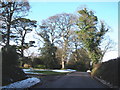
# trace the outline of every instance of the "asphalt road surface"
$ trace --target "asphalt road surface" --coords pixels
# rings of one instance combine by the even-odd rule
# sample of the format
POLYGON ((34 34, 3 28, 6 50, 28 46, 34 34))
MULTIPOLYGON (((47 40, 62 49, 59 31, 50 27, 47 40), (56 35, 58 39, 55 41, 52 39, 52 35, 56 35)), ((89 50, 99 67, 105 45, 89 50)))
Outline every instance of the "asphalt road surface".
MULTIPOLYGON (((57 79, 52 80, 49 81, 40 85, 37 85, 36 88, 109 88, 98 81, 90 77, 90 75, 86 72, 73 72, 75 73, 71 73, 63 76, 57 79)), ((52 77, 50 78, 52 79, 52 77)))

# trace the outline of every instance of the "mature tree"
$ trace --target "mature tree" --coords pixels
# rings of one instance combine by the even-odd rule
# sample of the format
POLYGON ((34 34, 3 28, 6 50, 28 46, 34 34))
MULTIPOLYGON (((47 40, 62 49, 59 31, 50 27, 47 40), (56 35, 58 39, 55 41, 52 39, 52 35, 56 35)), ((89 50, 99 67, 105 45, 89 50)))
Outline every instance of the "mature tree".
POLYGON ((42 21, 42 23, 41 28, 45 26, 47 28, 45 29, 44 29, 47 33, 49 36, 50 42, 54 44, 55 44, 57 38, 58 39, 60 37, 57 29, 57 24, 58 20, 55 18, 58 16, 52 16, 47 19, 42 21))
POLYGON ((11 24, 12 26, 12 21, 16 19, 17 18, 19 18, 26 15, 30 8, 28 1, 21 0, 17 0, 16 2, 16 0, 12 0, 8 1, 9 0, 2 0, 4 1, 0 0, 0 10, 1 8, 0 13, 1 14, 0 17, 2 21, 1 20, 2 25, 2 29, 0 30, 1 32, 2 37, 3 35, 2 39, 3 38, 5 44, 9 45, 10 44, 10 40, 12 31, 11 24))
POLYGON ((109 38, 108 39, 104 39, 104 42, 101 43, 101 50, 102 54, 100 60, 101 61, 102 61, 105 54, 110 51, 114 51, 116 48, 116 43, 109 38))
POLYGON ((70 68, 79 70, 86 71, 88 69, 90 69, 90 61, 91 61, 86 50, 83 48, 79 48, 81 49, 77 49, 77 53, 76 50, 73 52, 72 53, 70 56, 70 59, 67 65, 67 68, 70 68), (77 56, 77 57, 76 58, 76 56, 77 56))
POLYGON ((42 31, 37 34, 44 40, 44 43, 43 48, 40 48, 41 52, 41 55, 44 59, 44 63, 46 67, 47 68, 51 68, 49 69, 53 68, 57 68, 58 62, 56 57, 56 53, 57 47, 55 47, 53 43, 51 43, 50 39, 48 38, 50 38, 48 34, 45 29, 47 28, 44 26, 40 26, 41 30, 42 31))
POLYGON ((61 48, 57 47, 56 55, 56 59, 57 58, 60 65, 62 65, 61 59, 62 60, 63 48, 61 48))
POLYGON ((102 54, 101 52, 100 43, 101 43, 103 38, 104 38, 104 36, 109 29, 107 28, 106 30, 105 25, 102 21, 100 24, 100 28, 97 27, 98 23, 98 19, 97 16, 94 15, 93 11, 89 11, 85 8, 83 9, 78 11, 78 13, 82 16, 80 16, 77 24, 80 30, 80 31, 77 32, 77 33, 79 36, 79 38, 83 44, 85 48, 88 52, 89 53, 89 57, 90 57, 93 63, 98 63, 100 59, 102 54))
POLYGON ((71 36, 70 39, 71 37, 70 42, 70 46, 71 52, 74 52, 75 51, 74 55, 75 53, 75 58, 76 62, 78 58, 77 59, 78 55, 78 49, 83 47, 81 42, 78 37, 78 36, 75 31, 74 31, 71 36))
POLYGON ((65 66, 63 65, 65 65, 64 62, 67 61, 69 53, 69 49, 70 43, 69 45, 70 41, 70 38, 73 32, 74 31, 72 31, 75 25, 76 16, 75 18, 75 16, 71 14, 65 14, 67 13, 63 14, 59 14, 57 19, 59 20, 58 23, 58 28, 61 38, 60 37, 62 44, 63 51, 62 58, 62 68, 64 69, 65 66))
POLYGON ((69 47, 70 37, 72 34, 72 30, 74 27, 75 23, 74 23, 76 19, 76 18, 75 16, 71 14, 64 13, 62 14, 58 14, 51 17, 46 20, 43 21, 43 25, 47 26, 47 28, 46 33, 47 31, 50 36, 52 44, 53 43, 56 45, 61 46, 59 47, 63 48, 62 58, 61 62, 62 60, 62 68, 64 68, 64 62, 67 61, 68 56, 69 52, 68 54, 69 47))
POLYGON ((19 18, 17 19, 12 21, 12 28, 14 28, 14 36, 16 37, 15 40, 18 44, 17 47, 18 45, 18 50, 20 51, 21 55, 21 57, 24 57, 24 52, 23 54, 24 49, 26 49, 30 47, 31 45, 32 47, 32 44, 36 42, 32 41, 28 42, 30 43, 25 43, 25 38, 28 32, 29 34, 33 29, 34 28, 37 26, 36 23, 36 21, 34 20, 32 20, 24 18, 19 18), (20 46, 19 44, 20 42, 20 46))

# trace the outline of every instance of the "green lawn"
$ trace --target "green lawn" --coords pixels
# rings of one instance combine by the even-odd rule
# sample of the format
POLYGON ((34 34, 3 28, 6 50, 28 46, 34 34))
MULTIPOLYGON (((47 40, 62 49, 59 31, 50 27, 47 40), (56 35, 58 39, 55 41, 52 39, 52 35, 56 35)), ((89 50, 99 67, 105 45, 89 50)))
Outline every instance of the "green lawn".
POLYGON ((38 73, 42 73, 46 75, 58 75, 67 74, 69 72, 59 72, 47 71, 26 71, 29 72, 33 72, 38 73))

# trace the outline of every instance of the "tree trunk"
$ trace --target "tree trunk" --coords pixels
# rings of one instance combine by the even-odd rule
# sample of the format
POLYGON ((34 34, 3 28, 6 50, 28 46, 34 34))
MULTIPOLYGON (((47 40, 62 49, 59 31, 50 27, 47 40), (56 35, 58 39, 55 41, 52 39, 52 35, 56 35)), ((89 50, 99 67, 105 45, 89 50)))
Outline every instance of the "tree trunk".
POLYGON ((23 48, 22 46, 21 53, 21 57, 24 57, 24 55, 23 52, 24 54, 23 48))
POLYGON ((24 55, 24 51, 23 51, 24 49, 23 44, 24 46, 24 37, 22 38, 21 47, 21 56, 23 59, 24 55))
POLYGON ((8 28, 7 33, 7 45, 9 45, 10 41, 10 25, 7 25, 7 30, 8 28))
POLYGON ((12 14, 10 14, 10 18, 8 15, 8 20, 9 18, 8 23, 10 24, 7 24, 7 45, 11 44, 10 43, 10 32, 11 24, 12 14))
MULTIPOLYGON (((21 48, 21 57, 23 61, 24 53, 23 47, 24 41, 24 39, 22 37, 21 48)), ((21 65, 22 65, 23 68, 24 66, 24 60, 21 65)))
POLYGON ((23 49, 24 51, 23 43, 24 45, 24 39, 22 39, 21 48, 21 57, 25 57, 24 56, 23 52, 24 53, 23 49))
POLYGON ((27 32, 24 27, 25 32, 22 38, 21 45, 21 57, 24 57, 24 46, 23 48, 25 37, 27 32))
POLYGON ((64 59, 62 57, 62 69, 66 68, 65 67, 64 63, 64 59))
POLYGON ((13 10, 12 12, 11 8, 12 7, 10 3, 10 11, 8 11, 7 22, 8 20, 7 29, 7 45, 11 44, 10 43, 10 33, 11 23, 13 14, 13 10))

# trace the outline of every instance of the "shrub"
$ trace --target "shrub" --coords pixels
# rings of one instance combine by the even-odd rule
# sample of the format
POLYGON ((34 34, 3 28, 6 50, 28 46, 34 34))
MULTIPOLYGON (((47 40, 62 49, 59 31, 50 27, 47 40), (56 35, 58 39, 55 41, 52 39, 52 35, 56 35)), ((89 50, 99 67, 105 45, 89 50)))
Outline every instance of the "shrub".
POLYGON ((13 46, 4 46, 2 49, 2 85, 6 85, 12 83, 13 82, 17 82, 15 81, 21 80, 26 78, 26 76, 22 69, 21 69, 17 66, 19 66, 18 60, 18 56, 16 50, 13 46))
POLYGON ((24 64, 24 68, 30 68, 31 66, 32 65, 26 64, 24 64))
POLYGON ((6 46, 2 48, 2 59, 3 59, 2 63, 3 67, 17 66, 18 66, 18 56, 16 52, 16 49, 14 47, 10 46, 6 46))
POLYGON ((66 65, 66 68, 73 69, 80 71, 87 71, 88 68, 86 67, 85 63, 84 63, 80 61, 77 62, 69 64, 66 65))
POLYGON ((41 69, 45 69, 45 65, 36 65, 35 68, 41 69))
POLYGON ((48 69, 60 69, 61 67, 58 59, 54 57, 46 56, 41 56, 40 58, 39 56, 41 63, 37 65, 45 65, 45 68, 48 69))
POLYGON ((97 76, 97 77, 102 79, 108 82, 109 82, 114 85, 120 86, 120 80, 119 82, 118 78, 119 80, 118 75, 120 75, 120 69, 119 71, 120 65, 119 67, 120 61, 120 56, 119 58, 110 60, 106 62, 104 62, 98 65, 93 68, 92 73, 93 76, 97 76))

